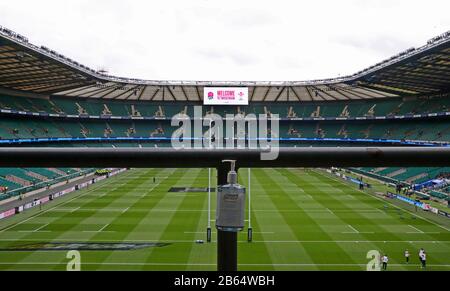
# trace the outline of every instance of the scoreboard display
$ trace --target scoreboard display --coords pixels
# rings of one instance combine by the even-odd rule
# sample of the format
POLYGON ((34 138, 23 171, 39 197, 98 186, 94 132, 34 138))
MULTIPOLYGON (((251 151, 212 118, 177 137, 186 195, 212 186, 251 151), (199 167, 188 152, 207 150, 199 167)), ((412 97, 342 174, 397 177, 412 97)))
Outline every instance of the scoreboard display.
POLYGON ((203 104, 206 105, 248 105, 248 87, 204 87, 204 93, 203 104))

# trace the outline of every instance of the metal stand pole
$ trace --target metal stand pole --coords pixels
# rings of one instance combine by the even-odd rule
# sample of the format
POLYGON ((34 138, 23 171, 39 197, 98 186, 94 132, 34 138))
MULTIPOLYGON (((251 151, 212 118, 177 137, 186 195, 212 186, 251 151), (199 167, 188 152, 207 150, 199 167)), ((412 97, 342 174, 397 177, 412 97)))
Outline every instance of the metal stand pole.
POLYGON ((207 234, 207 242, 210 243, 211 241, 211 168, 209 168, 208 171, 208 211, 207 234))
MULTIPOLYGON (((208 168, 208 213, 207 232, 207 242, 210 243, 211 241, 211 232, 212 234, 211 227, 211 168, 208 168)), ((209 148, 213 147, 212 146, 212 137, 211 126, 212 122, 210 119, 209 124, 209 148)))
MULTIPOLYGON (((237 271, 237 232, 233 232, 217 230, 217 270, 226 272, 231 271, 237 271)), ((229 170, 229 166, 225 164, 221 164, 217 170, 217 185, 223 185, 227 184, 227 175, 229 170)), ((236 168, 236 173, 238 170, 236 168)))
POLYGON ((251 215, 251 170, 252 169, 248 168, 248 233, 247 231, 248 238, 248 242, 252 242, 252 234, 251 215))

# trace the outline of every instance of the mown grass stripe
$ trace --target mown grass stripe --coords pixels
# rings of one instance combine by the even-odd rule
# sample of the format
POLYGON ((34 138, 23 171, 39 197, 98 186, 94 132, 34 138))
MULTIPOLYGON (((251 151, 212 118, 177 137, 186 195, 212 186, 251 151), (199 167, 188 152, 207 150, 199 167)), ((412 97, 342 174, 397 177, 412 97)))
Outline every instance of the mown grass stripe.
MULTIPOLYGON (((405 242, 403 247, 400 251, 398 247, 393 247, 389 245, 378 243, 378 245, 383 252, 393 254, 396 262, 403 262, 404 258, 402 256, 404 250, 407 249, 413 254, 417 253, 422 246, 415 241, 418 236, 423 237, 423 240, 432 241, 439 241, 445 238, 450 238, 450 233, 444 234, 420 234, 398 235, 399 240, 404 240, 405 242)), ((384 203, 375 197, 356 189, 352 188, 349 184, 330 176, 324 172, 319 172, 315 171, 317 175, 320 175, 331 180, 349 190, 349 192, 357 192, 359 197, 364 197, 375 203, 381 204, 384 203)), ((435 250, 433 256, 428 256, 428 261, 431 263, 444 263, 449 261, 450 247, 449 245, 444 245, 440 248, 435 250)), ((417 215, 414 215, 415 220, 413 221, 417 224, 431 226, 436 224, 423 218, 417 215)), ((401 221, 398 216, 395 216, 396 212, 392 212, 391 215, 392 219, 398 221, 407 228, 408 221, 401 221)), ((403 212, 403 210, 387 201, 391 206, 403 212)), ((385 233, 383 233, 379 236, 385 237, 385 233)), ((378 222, 374 220, 373 224, 378 224, 378 222)))
MULTIPOLYGON (((48 227, 51 232, 45 234, 45 236, 42 236, 42 241, 46 241, 49 242, 57 240, 60 238, 65 236, 65 232, 73 228, 81 226, 86 219, 95 215, 95 211, 90 213, 86 213, 82 215, 78 215, 75 213, 67 213, 59 216, 52 219, 48 227)), ((17 261, 28 260, 35 258, 39 258, 41 255, 38 250, 30 253, 24 252, 19 254, 15 253, 15 258, 17 261)), ((98 191, 108 187, 109 183, 104 183, 98 188, 94 188, 98 191)), ((66 260, 65 256, 59 256, 53 255, 50 257, 55 257, 60 259, 61 261, 66 260)), ((128 181, 127 183, 136 184, 136 178, 128 181)), ((114 177, 111 181, 117 178, 127 180, 122 177, 118 176, 114 177)), ((111 192, 118 189, 114 188, 105 192, 106 193, 111 192)), ((89 202, 85 202, 81 204, 81 207, 89 204, 89 202)), ((96 199, 96 197, 93 197, 88 200, 90 201, 96 199)), ((34 234, 29 234, 23 238, 29 237, 34 234)), ((106 203, 103 207, 107 207, 110 203, 106 203)), ((84 239, 88 239, 87 235, 86 233, 84 239)), ((76 201, 74 199, 69 202, 76 201)), ((89 190, 85 193, 90 193, 89 190)), ((75 237, 73 241, 76 241, 75 237)))
MULTIPOLYGON (((324 228, 320 224, 316 219, 306 212, 304 213, 281 213, 285 216, 287 221, 295 231, 299 240, 303 237, 309 237, 313 236, 322 239, 332 239, 332 235, 324 228), (303 232, 302 229, 302 225, 306 225, 308 226, 308 231, 304 232, 305 226, 303 226, 303 232), (299 220, 301 224, 294 223, 299 220)), ((303 246, 313 259, 313 262, 318 264, 331 261, 336 263, 345 262, 354 263, 352 256, 345 251, 338 243, 329 246, 325 249, 314 245, 305 245, 303 246), (329 255, 333 252, 333 256, 329 255)), ((266 181, 272 181, 274 184, 279 185, 278 183, 283 183, 282 186, 291 181, 288 177, 286 181, 281 181, 277 182, 277 177, 283 176, 283 170, 265 169, 261 171, 265 176, 266 181)), ((301 187, 303 192, 312 196, 314 200, 320 204, 324 208, 325 208, 319 200, 323 193, 318 192, 316 186, 312 186, 314 191, 309 192, 305 190, 305 187, 301 187)), ((301 207, 292 197, 293 193, 286 193, 285 202, 293 207, 301 207)), ((278 186, 278 192, 283 192, 281 186, 278 186)))
MULTIPOLYGON (((159 180, 159 182, 153 183, 152 177, 155 172, 151 172, 146 172, 144 177, 140 178, 144 181, 139 186, 145 185, 144 189, 148 189, 143 191, 137 187, 122 193, 121 197, 127 200, 128 203, 132 202, 131 206, 127 206, 132 209, 143 204, 147 205, 149 211, 164 197, 164 193, 167 186, 164 184, 164 180, 159 180), (159 194, 151 197, 151 198, 142 195, 138 196, 132 194, 136 191, 147 193, 155 193, 159 194)), ((139 212, 135 213, 122 211, 114 215, 110 225, 110 229, 117 231, 113 234, 105 233, 100 233, 90 239, 95 239, 107 241, 111 240, 113 238, 116 240, 126 240, 131 232, 132 234, 134 230, 143 220, 146 217, 147 213, 143 212, 139 212)), ((96 259, 100 262, 106 262, 112 260, 117 256, 120 260, 129 255, 121 252, 105 252, 101 255, 96 255, 96 259)), ((162 173, 176 175, 177 172, 182 172, 179 170, 166 170, 162 173)))
MULTIPOLYGON (((177 255, 173 257, 183 261, 188 261, 192 251, 196 234, 188 233, 184 233, 184 231, 193 229, 200 223, 201 212, 179 212, 175 211, 171 217, 165 228, 161 233, 160 240, 164 241, 168 239, 173 239, 179 237, 183 237, 188 240, 192 239, 192 244, 182 244, 184 245, 173 244, 163 249, 154 249, 147 258, 147 262, 154 261, 162 261, 167 260, 167 253, 173 253, 177 255)), ((200 205, 204 205, 207 200, 207 196, 205 192, 197 196, 187 195, 181 196, 182 198, 176 206, 176 209, 190 208, 197 207, 200 205)), ((200 187, 207 184, 206 173, 207 170, 203 169, 196 172, 196 178, 191 180, 186 186, 191 187, 200 187)))

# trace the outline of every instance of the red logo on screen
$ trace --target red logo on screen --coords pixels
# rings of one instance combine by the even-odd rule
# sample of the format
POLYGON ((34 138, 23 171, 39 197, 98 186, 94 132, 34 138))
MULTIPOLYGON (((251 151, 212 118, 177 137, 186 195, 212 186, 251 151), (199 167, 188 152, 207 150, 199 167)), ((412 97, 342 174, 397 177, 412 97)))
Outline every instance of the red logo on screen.
POLYGON ((208 92, 208 99, 210 99, 210 100, 214 98, 214 93, 212 92, 208 92))

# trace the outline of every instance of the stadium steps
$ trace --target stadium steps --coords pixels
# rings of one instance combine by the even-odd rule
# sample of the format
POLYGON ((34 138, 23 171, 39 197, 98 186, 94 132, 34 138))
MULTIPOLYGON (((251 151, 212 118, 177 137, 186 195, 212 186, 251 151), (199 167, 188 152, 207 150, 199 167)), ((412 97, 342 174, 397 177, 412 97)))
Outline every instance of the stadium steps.
POLYGON ((20 168, 0 168, 0 186, 7 186, 8 190, 6 194, 0 195, 0 200, 19 195, 33 190, 60 182, 77 177, 81 174, 94 171, 96 169, 90 168, 85 168, 76 170, 72 168, 62 168, 56 169, 65 175, 59 175, 55 173, 48 168, 33 168, 33 171, 37 171, 39 173, 51 173, 49 174, 55 178, 51 179, 48 179, 44 182, 40 181, 35 178, 28 176, 30 179, 34 179, 33 182, 25 178, 19 177, 15 174, 20 174, 24 175, 24 173, 30 174, 24 169, 20 168), (63 169, 68 170, 64 173, 63 169), (67 178, 66 175, 70 175, 67 178))
POLYGON ((24 170, 20 168, 0 168, 0 176, 2 176, 11 181, 16 182, 22 185, 29 184, 27 183, 33 184, 31 183, 36 182, 40 181, 36 179, 27 175, 26 175, 24 170), (8 179, 8 175, 10 178, 12 179, 8 179))
POLYGON ((54 179, 59 177, 61 175, 54 173, 56 172, 51 171, 46 168, 28 168, 27 170, 31 172, 33 172, 42 176, 45 178, 50 179, 54 179))
POLYGON ((389 168, 385 168, 385 169, 378 172, 376 173, 383 176, 388 176, 388 174, 392 173, 402 168, 398 167, 387 167, 389 168))
POLYGON ((427 193, 434 197, 439 199, 448 200, 450 197, 448 194, 440 192, 441 191, 439 191, 432 190, 427 193))
POLYGON ((29 186, 33 184, 29 181, 22 178, 18 177, 14 175, 6 175, 5 178, 7 180, 14 183, 20 184, 22 186, 29 186))
POLYGON ((393 172, 387 174, 386 176, 392 178, 401 174, 405 173, 407 171, 406 168, 403 168, 399 169, 393 172))
POLYGON ((431 177, 429 172, 440 168, 435 168, 415 167, 409 167, 411 168, 406 168, 405 172, 401 174, 396 176, 396 179, 403 181, 409 182, 409 183, 413 182, 416 183, 424 179, 428 179, 428 177, 431 177))
POLYGON ((0 177, 0 186, 8 187, 8 190, 13 190, 21 187, 24 186, 20 184, 20 183, 9 180, 3 177, 0 177))
POLYGON ((428 173, 421 173, 419 174, 406 179, 405 181, 409 183, 413 183, 414 182, 417 180, 424 178, 428 176, 428 173))
POLYGON ((48 178, 44 176, 33 171, 28 171, 24 173, 26 173, 26 175, 27 175, 34 178, 39 180, 43 182, 48 180, 48 178))
POLYGON ((65 176, 66 174, 67 173, 59 169, 55 168, 48 168, 46 169, 60 176, 65 176))

